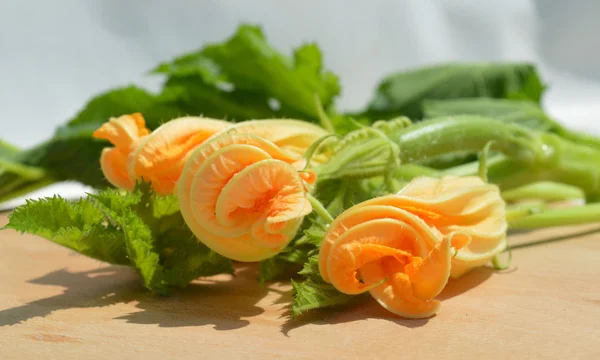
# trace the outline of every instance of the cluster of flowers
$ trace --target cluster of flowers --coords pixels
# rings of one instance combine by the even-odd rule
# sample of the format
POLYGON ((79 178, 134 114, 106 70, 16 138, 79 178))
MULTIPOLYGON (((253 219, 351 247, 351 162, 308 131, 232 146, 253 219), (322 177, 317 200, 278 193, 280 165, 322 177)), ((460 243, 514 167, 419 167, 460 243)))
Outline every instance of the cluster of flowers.
MULTIPOLYGON (((304 156, 311 145, 329 134, 319 126, 296 120, 255 120, 236 124, 220 120, 196 117, 185 117, 169 121, 152 132, 147 129, 140 113, 111 119, 94 133, 95 137, 109 140, 114 146, 103 150, 100 162, 106 178, 117 187, 131 190, 139 179, 150 182, 158 194, 177 194, 181 212, 187 224, 199 240, 218 253, 237 261, 252 262, 270 258, 284 249, 295 235, 304 217, 312 211, 310 199, 318 173, 307 167, 307 160, 304 156)), ((343 293, 356 294, 368 291, 386 309, 401 316, 415 318, 430 316, 438 310, 440 304, 435 298, 445 286, 450 277, 458 277, 475 267, 481 266, 506 248, 506 224, 505 205, 497 186, 488 184, 477 177, 445 177, 439 178, 417 177, 398 193, 375 198, 356 205, 343 212, 329 226, 319 251, 319 270, 322 278, 343 293)), ((318 165, 327 161, 327 153, 317 153, 310 162, 318 165)))

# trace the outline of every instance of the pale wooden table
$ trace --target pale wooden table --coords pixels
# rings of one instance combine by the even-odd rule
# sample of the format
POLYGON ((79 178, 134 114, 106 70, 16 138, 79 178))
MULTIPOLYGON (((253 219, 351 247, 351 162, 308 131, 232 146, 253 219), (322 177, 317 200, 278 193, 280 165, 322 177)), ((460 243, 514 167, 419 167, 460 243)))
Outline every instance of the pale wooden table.
MULTIPOLYGON (((501 359, 542 358, 600 358, 600 231, 600 225, 577 228, 554 229, 510 237, 513 245, 577 234, 574 238, 546 242, 538 246, 515 249, 513 265, 510 270, 503 272, 481 269, 449 284, 442 294, 442 308, 438 315, 427 320, 407 320, 396 318, 372 302, 344 310, 321 312, 297 322, 290 322, 285 314, 291 295, 289 285, 276 284, 262 290, 255 281, 256 267, 239 268, 236 279, 225 276, 199 281, 169 298, 157 298, 142 288, 135 273, 128 268, 112 267, 78 255, 42 239, 9 231, 0 231, 0 359, 45 359, 156 358, 165 359, 210 358, 219 359, 242 358, 334 359, 347 358, 497 358, 501 359)), ((0 226, 6 223, 6 215, 0 215, 0 226)))

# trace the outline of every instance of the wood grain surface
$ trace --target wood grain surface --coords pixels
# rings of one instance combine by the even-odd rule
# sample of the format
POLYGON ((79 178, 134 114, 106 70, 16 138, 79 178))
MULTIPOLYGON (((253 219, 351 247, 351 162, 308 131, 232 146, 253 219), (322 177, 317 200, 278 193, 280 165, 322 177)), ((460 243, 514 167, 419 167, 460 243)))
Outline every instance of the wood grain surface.
MULTIPOLYGON (((321 311, 297 321, 290 321, 286 312, 291 299, 290 285, 277 282, 262 288, 255 282, 257 268, 251 265, 238 268, 236 277, 224 276, 201 280, 167 298, 156 297, 143 289, 134 271, 128 268, 111 266, 83 257, 43 239, 10 231, 0 231, 0 359, 155 359, 189 358, 228 359, 269 359, 273 358, 306 359, 496 358, 500 359, 547 358, 600 358, 600 225, 552 229, 511 236, 510 243, 515 247, 512 268, 501 273, 484 267, 450 283, 439 297, 442 301, 441 311, 433 318, 422 320, 405 320, 388 313, 373 301, 334 311, 321 311)), ((6 215, 0 215, 0 227, 6 223, 6 215)))

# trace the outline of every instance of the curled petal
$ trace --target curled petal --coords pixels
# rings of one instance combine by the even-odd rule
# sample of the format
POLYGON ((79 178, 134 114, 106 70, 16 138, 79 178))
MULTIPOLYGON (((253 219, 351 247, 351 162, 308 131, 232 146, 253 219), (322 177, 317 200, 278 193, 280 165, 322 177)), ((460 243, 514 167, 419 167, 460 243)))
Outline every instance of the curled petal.
MULTIPOLYGON (((303 121, 287 119, 269 119, 267 120, 256 120, 241 122, 226 130, 229 133, 236 133, 241 134, 246 133, 255 135, 265 139, 271 142, 284 151, 298 158, 302 157, 308 148, 316 141, 329 133, 326 130, 316 125, 303 121)), ((313 163, 320 164, 328 158, 322 153, 318 153, 313 158, 313 163)))
MULTIPOLYGON (((425 318, 433 315, 439 310, 440 302, 434 299, 428 300, 421 300, 414 296, 410 280, 406 274, 402 273, 393 273, 384 284, 377 286, 370 290, 371 295, 376 299, 379 304, 389 311, 397 315, 408 318, 425 318)), ((386 275, 385 265, 373 263, 363 267, 360 272, 362 277, 365 282, 369 283, 386 275)))
POLYGON ((126 167, 127 156, 116 148, 104 148, 101 154, 100 161, 101 168, 106 179, 113 185, 118 188, 129 190, 133 190, 135 183, 129 178, 126 167))
POLYGON ((178 192, 181 211, 186 222, 200 241, 222 255, 238 261, 257 261, 273 256, 286 246, 295 234, 304 216, 313 211, 306 197, 305 184, 292 164, 299 160, 285 152, 271 142, 255 135, 226 132, 218 136, 214 137, 194 151, 186 164, 178 184, 178 192))
POLYGON ((451 244, 450 239, 443 240, 440 233, 429 228, 423 220, 407 211, 391 206, 376 204, 372 200, 357 205, 343 213, 331 225, 325 237, 320 250, 319 266, 322 277, 343 293, 354 294, 368 291, 387 309, 397 314, 408 317, 428 317, 438 309, 439 303, 433 299, 444 288, 450 274, 451 244))
POLYGON ((446 177, 438 179, 424 177, 415 179, 397 194, 371 199, 348 209, 332 222, 322 242, 319 255, 319 270, 324 280, 331 283, 341 292, 353 294, 369 291, 374 298, 387 309, 402 316, 416 318, 431 316, 439 307, 439 302, 434 299, 443 289, 451 275, 457 276, 476 266, 484 264, 505 247, 506 227, 504 203, 496 186, 485 184, 481 179, 473 177, 464 178, 446 177))
POLYGON ((112 148, 106 148, 102 151, 100 162, 102 171, 109 182, 117 187, 130 190, 134 188, 135 182, 131 180, 127 172, 126 166, 127 160, 131 152, 140 139, 144 138, 149 134, 149 130, 145 127, 145 123, 144 119, 140 113, 136 113, 129 115, 124 115, 117 118, 112 118, 93 133, 93 138, 105 139, 111 142, 115 146, 112 148))
POLYGON ((105 139, 111 142, 115 147, 123 150, 127 150, 139 139, 148 135, 149 131, 145 126, 145 121, 143 117, 140 113, 136 113, 129 115, 124 115, 117 118, 112 118, 93 133, 93 138, 105 139))
POLYGON ((358 225, 379 219, 393 219, 408 224, 419 235, 412 238, 406 238, 402 248, 418 256, 426 256, 428 249, 434 247, 440 237, 439 233, 434 229, 429 228, 423 220, 407 211, 392 206, 382 205, 395 195, 391 195, 366 201, 354 206, 343 213, 335 219, 330 226, 323 240, 319 254, 319 268, 321 275, 325 281, 329 281, 330 275, 327 266, 328 259, 334 244, 340 236, 350 229, 358 225))
POLYGON ((450 274, 451 264, 451 240, 447 238, 440 243, 438 243, 425 259, 411 262, 404 270, 409 278, 412 285, 414 296, 422 300, 428 300, 433 298, 441 292, 447 283, 450 274))
POLYGON ((195 117, 185 117, 172 120, 160 126, 149 135, 138 143, 135 149, 128 158, 127 171, 132 182, 142 179, 152 183, 153 188, 160 194, 169 194, 173 192, 187 159, 193 150, 214 134, 230 126, 226 121, 195 117))
POLYGON ((436 228, 446 237, 452 237, 463 242, 463 246, 455 246, 461 249, 453 259, 452 277, 458 277, 473 268, 478 267, 488 262, 496 255, 506 249, 506 236, 507 226, 504 202, 497 186, 485 183, 478 177, 461 177, 447 176, 440 179, 424 178, 415 179, 399 192, 391 205, 406 209, 415 208, 435 214, 439 217, 422 217, 428 225, 436 228))
POLYGON ((433 298, 440 293, 447 283, 450 273, 450 263, 451 253, 449 240, 445 239, 435 247, 425 259, 416 258, 404 267, 404 273, 390 269, 390 261, 386 259, 371 263, 361 269, 360 274, 366 284, 374 283, 385 274, 389 274, 386 282, 370 289, 371 295, 385 308, 391 312, 407 318, 423 318, 431 316, 438 311, 440 303, 433 298))
POLYGON ((331 248, 327 261, 327 271, 330 281, 339 291, 349 294, 357 294, 369 290, 371 284, 383 280, 383 278, 364 284, 358 280, 358 270, 368 263, 377 261, 388 256, 391 262, 396 263, 400 269, 412 261, 413 255, 410 251, 403 250, 403 248, 412 249, 414 240, 418 235, 415 230, 405 223, 400 221, 389 219, 378 219, 365 222, 346 231, 337 239, 331 248))

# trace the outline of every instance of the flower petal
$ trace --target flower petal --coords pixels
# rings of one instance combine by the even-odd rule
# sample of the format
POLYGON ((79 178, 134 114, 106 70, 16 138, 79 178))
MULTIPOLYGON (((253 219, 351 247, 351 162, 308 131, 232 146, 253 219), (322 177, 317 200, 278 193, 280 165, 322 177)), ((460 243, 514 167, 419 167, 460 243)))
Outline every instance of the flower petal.
POLYGON ((225 132, 213 137, 194 151, 188 160, 179 181, 178 190, 181 211, 185 220, 199 240, 215 251, 229 258, 240 261, 257 261, 273 256, 284 248, 294 236, 304 216, 313 210, 306 198, 305 184, 292 164, 299 160, 280 149, 273 143, 255 135, 225 132))
POLYGON ((437 239, 441 237, 437 231, 428 227, 426 223, 421 219, 413 215, 409 212, 392 206, 383 205, 387 199, 395 195, 390 195, 385 197, 369 200, 354 206, 344 212, 334 220, 330 226, 323 240, 319 255, 319 269, 322 276, 325 281, 329 281, 330 276, 327 267, 327 260, 330 252, 336 240, 345 232, 353 227, 363 223, 378 219, 395 219, 409 224, 419 235, 415 240, 414 246, 410 248, 410 251, 418 256, 425 256, 428 250, 437 244, 437 239))
POLYGON ((104 175, 109 182, 116 187, 128 190, 133 190, 135 183, 131 181, 126 170, 127 155, 118 149, 116 148, 104 148, 101 154, 100 161, 100 165, 104 175))
POLYGON ((127 160, 131 152, 135 147, 138 142, 149 134, 149 130, 145 127, 145 123, 144 119, 140 113, 136 113, 129 115, 124 115, 117 118, 112 118, 93 133, 93 138, 105 139, 111 142, 116 147, 112 148, 105 148, 102 152, 100 160, 101 168, 105 176, 110 183, 117 187, 129 190, 133 189, 135 182, 129 178, 126 166, 127 160))
POLYGON ((231 126, 226 121, 195 117, 185 117, 172 120, 160 126, 138 144, 128 160, 128 172, 131 180, 142 179, 151 182, 154 189, 160 194, 169 194, 173 192, 187 159, 192 151, 214 134, 231 126))
MULTIPOLYGON (((440 302, 436 300, 423 300, 416 297, 413 293, 412 285, 407 274, 397 272, 391 275, 386 282, 370 289, 370 293, 376 300, 381 305, 389 311, 397 315, 407 318, 425 318, 433 315, 439 310, 440 302)), ((383 277, 387 274, 385 264, 377 263, 373 262, 361 267, 360 274, 363 280, 367 283, 375 282, 383 277)))

